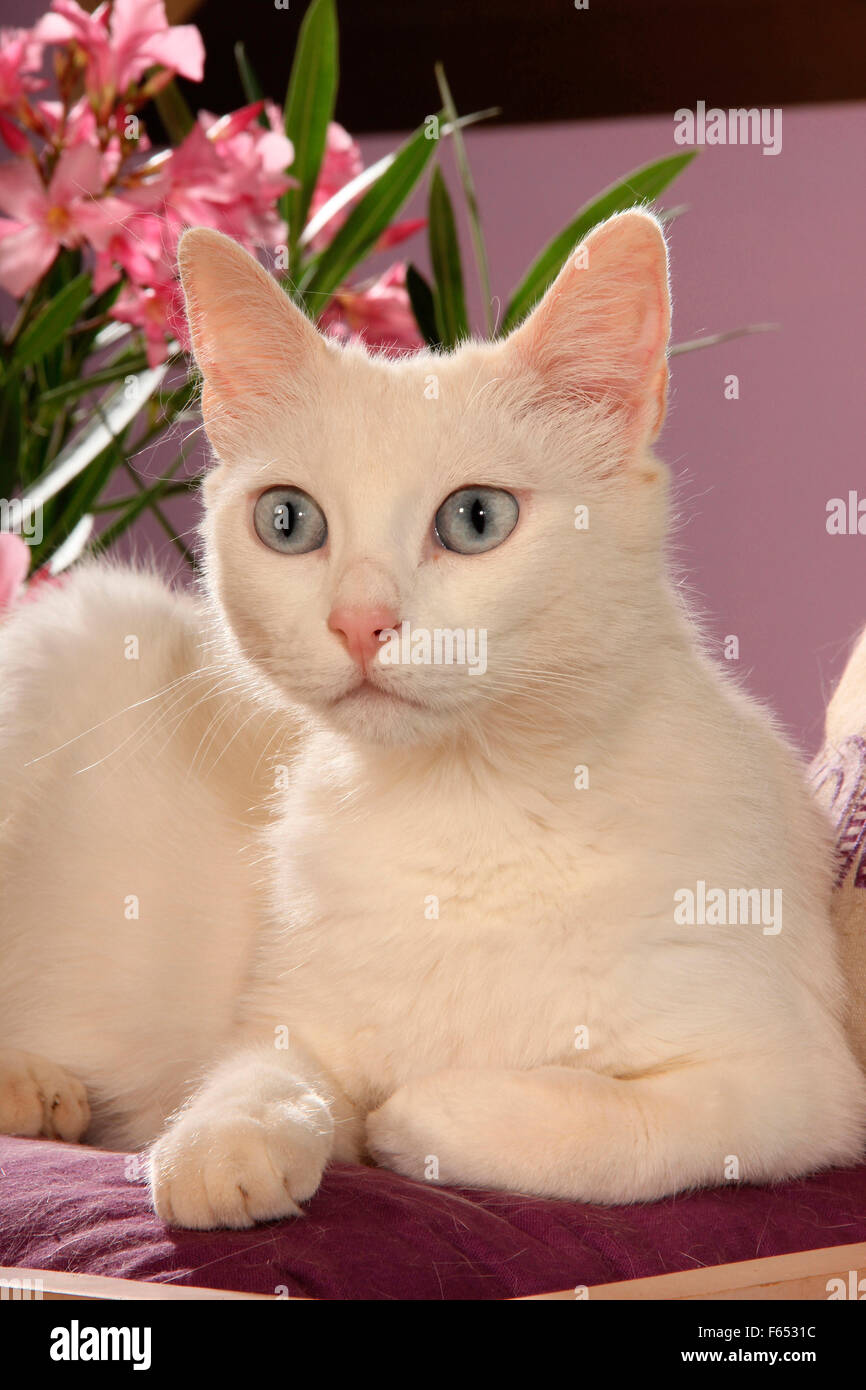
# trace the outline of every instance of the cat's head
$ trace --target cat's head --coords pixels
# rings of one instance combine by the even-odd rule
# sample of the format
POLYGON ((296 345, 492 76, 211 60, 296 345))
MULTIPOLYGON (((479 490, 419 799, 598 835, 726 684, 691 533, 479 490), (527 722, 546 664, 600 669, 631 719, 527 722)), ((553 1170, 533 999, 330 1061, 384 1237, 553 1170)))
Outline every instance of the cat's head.
POLYGON ((179 255, 195 354, 202 374, 204 423, 219 462, 206 479, 205 549, 209 586, 245 660, 288 702, 303 705, 339 730, 379 743, 428 743, 441 737, 540 726, 564 710, 591 718, 633 679, 634 655, 652 636, 660 590, 666 509, 664 471, 649 451, 665 412, 670 307, 665 243, 658 222, 646 212, 630 210, 593 230, 526 321, 506 338, 492 343, 468 343, 452 354, 421 353, 394 360, 325 340, 256 261, 227 238, 206 229, 186 232, 179 255))

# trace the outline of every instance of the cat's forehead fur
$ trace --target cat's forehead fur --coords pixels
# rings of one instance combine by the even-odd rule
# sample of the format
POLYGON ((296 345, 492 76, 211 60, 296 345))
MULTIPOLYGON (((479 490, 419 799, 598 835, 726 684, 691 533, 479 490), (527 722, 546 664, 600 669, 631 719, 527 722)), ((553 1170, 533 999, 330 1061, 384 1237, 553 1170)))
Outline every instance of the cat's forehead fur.
MULTIPOLYGON (((417 499, 466 483, 521 487, 541 484, 556 472, 556 453, 539 449, 539 422, 507 407, 520 396, 498 370, 495 355, 482 346, 469 345, 451 357, 427 352, 395 360, 352 345, 330 348, 310 389, 299 395, 292 388, 291 368, 274 364, 274 402, 262 418, 260 430, 250 429, 234 460, 247 477, 264 486, 290 479, 299 486, 349 489, 362 486, 367 504, 384 492, 396 497, 406 488, 417 499)), ((255 422, 256 404, 251 401, 251 426, 255 422)))

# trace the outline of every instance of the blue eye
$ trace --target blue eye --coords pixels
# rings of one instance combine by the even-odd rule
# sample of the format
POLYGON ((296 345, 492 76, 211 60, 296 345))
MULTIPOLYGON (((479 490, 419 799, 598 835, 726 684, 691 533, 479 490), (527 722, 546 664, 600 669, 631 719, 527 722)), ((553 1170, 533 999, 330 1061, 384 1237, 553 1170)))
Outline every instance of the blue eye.
POLYGON ((447 549, 463 554, 481 553, 500 545, 511 533, 517 524, 519 508, 516 498, 504 489, 476 486, 461 489, 453 493, 442 503, 435 517, 435 531, 442 545, 447 549))
POLYGON ((322 547, 327 537, 327 525, 325 516, 318 504, 306 493, 295 487, 281 486, 268 489, 257 499, 254 509, 254 525, 257 534, 264 544, 277 551, 288 554, 304 554, 322 547))

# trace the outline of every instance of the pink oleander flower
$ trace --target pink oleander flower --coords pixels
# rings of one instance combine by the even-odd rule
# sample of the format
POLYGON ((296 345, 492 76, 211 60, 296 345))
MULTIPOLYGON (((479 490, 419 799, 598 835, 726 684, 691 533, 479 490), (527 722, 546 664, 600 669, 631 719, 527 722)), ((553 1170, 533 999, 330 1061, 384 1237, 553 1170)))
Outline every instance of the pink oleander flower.
MULTIPOLYGON (((279 212, 280 197, 291 185, 292 144, 285 135, 280 110, 271 102, 255 102, 225 116, 199 111, 192 130, 178 147, 153 155, 141 124, 129 135, 126 120, 174 73, 200 81, 205 52, 196 26, 168 27, 163 0, 110 0, 90 14, 73 0, 56 0, 32 32, 14 31, 3 36, 0 52, 0 137, 13 156, 0 170, 0 287, 19 298, 40 281, 62 247, 85 249, 96 295, 121 280, 121 290, 109 314, 140 329, 151 365, 166 359, 169 338, 186 341, 175 262, 178 238, 186 225, 211 226, 253 249, 284 246, 289 232, 279 212), (55 66, 58 98, 42 99, 43 80, 33 75, 43 58, 43 45, 58 45, 55 66)), ((323 317, 323 326, 341 338, 359 337, 374 346, 404 350, 421 344, 405 290, 403 267, 397 265, 379 279, 339 290, 323 317)), ((310 217, 364 169, 359 146, 339 124, 331 123, 310 217)), ((388 227, 377 249, 394 246, 426 225, 421 218, 388 227)), ((349 207, 332 216, 313 241, 315 250, 327 244, 347 218, 349 207)))
POLYGON ((36 76, 42 65, 43 46, 30 31, 2 29, 0 33, 0 109, 15 113, 22 102, 26 102, 29 94, 46 86, 44 80, 36 76))
POLYGON ((219 118, 205 111, 199 113, 199 121, 218 157, 222 172, 219 228, 249 244, 262 243, 272 246, 285 240, 286 227, 276 210, 277 201, 292 183, 286 173, 295 156, 291 141, 285 136, 279 111, 274 104, 257 102, 219 118), (258 118, 263 108, 269 123, 268 129, 259 124, 258 118))
POLYGON ((278 110, 270 103, 265 105, 269 123, 267 129, 257 122, 263 103, 256 103, 221 118, 204 111, 180 146, 146 161, 118 194, 109 194, 92 205, 87 236, 95 252, 94 288, 98 293, 123 275, 126 283, 110 312, 113 317, 138 327, 143 334, 151 366, 165 359, 168 335, 185 342, 184 322, 175 275, 176 244, 185 225, 207 225, 215 228, 254 248, 260 245, 277 246, 285 242, 286 228, 277 211, 277 200, 291 184, 285 172, 293 157, 293 146, 283 133, 278 110))
POLYGON ((143 333, 148 361, 151 367, 158 366, 167 357, 166 336, 176 337, 184 346, 186 340, 182 294, 179 283, 173 279, 147 286, 128 284, 124 286, 112 309, 112 317, 137 327, 143 333))
POLYGON ((128 199, 108 195, 94 204, 88 239, 95 252, 93 275, 93 289, 98 295, 117 281, 123 273, 133 284, 146 286, 169 278, 175 257, 177 238, 162 215, 143 211, 128 199))
POLYGON ((0 615, 10 607, 18 595, 30 568, 31 552, 29 547, 20 535, 9 532, 0 532, 0 615))
POLYGON ((209 138, 218 148, 222 158, 228 157, 239 166, 256 173, 261 196, 279 197, 287 185, 286 171, 294 158, 294 150, 291 142, 285 134, 281 114, 274 102, 258 101, 220 117, 206 111, 199 112, 199 119, 209 138), (268 123, 267 127, 260 125, 259 118, 263 111, 268 123))
POLYGON ((67 148, 83 144, 95 146, 99 144, 99 134, 96 114, 83 96, 67 110, 62 101, 46 100, 35 102, 35 110, 45 134, 59 146, 67 148))
POLYGON ((359 339, 369 346, 396 354, 420 348, 423 344, 405 286, 405 265, 398 263, 389 268, 383 275, 365 286, 340 290, 333 297, 319 320, 320 327, 331 336, 343 342, 359 339))
MULTIPOLYGON (((312 219, 326 203, 362 172, 364 167, 359 145, 340 124, 331 121, 328 128, 325 152, 308 213, 308 220, 312 219)), ((379 240, 376 250, 384 250, 399 244, 426 226, 426 218, 405 220, 389 227, 379 240)), ((310 242, 312 248, 318 251, 328 244, 345 221, 351 208, 350 204, 332 216, 310 242)))
POLYGON ((415 219, 406 219, 401 222, 395 223, 388 227, 379 239, 375 249, 380 252, 397 246, 427 226, 427 218, 417 218, 415 219))
MULTIPOLYGON (((250 246, 282 244, 287 230, 275 207, 278 199, 291 183, 284 170, 294 157, 291 142, 272 124, 267 130, 256 122, 262 103, 256 103, 221 119, 203 111, 192 130, 175 150, 158 156, 143 168, 146 177, 139 192, 130 191, 129 198, 153 202, 158 197, 176 236, 185 225, 211 226, 250 246)), ((279 121, 273 107, 268 114, 272 123, 279 121)))
POLYGON ((137 83, 149 68, 156 66, 194 81, 200 81, 203 75, 204 47, 200 32, 194 25, 169 27, 162 0, 114 0, 113 4, 104 3, 91 15, 72 0, 54 0, 51 9, 37 24, 34 33, 41 42, 58 45, 76 44, 85 56, 85 84, 92 103, 101 111, 110 109, 116 97, 124 94, 131 84, 137 83))
POLYGON ((46 589, 63 587, 68 577, 65 573, 57 575, 51 573, 49 566, 45 564, 31 574, 24 588, 19 592, 18 601, 24 603, 31 602, 40 596, 46 589))
MULTIPOLYGON (((58 148, 69 149, 82 145, 100 149, 103 186, 108 186, 118 172, 122 161, 120 134, 100 132, 96 115, 87 98, 83 97, 67 110, 61 101, 38 101, 30 110, 31 120, 38 121, 40 133, 58 148)), ((137 147, 148 149, 146 137, 137 147)))
POLYGON ((20 128, 0 112, 0 137, 13 155, 18 156, 24 155, 29 156, 31 148, 28 138, 20 128))
MULTIPOLYGON (((312 196, 307 219, 312 219, 328 201, 348 183, 362 172, 364 167, 359 145, 339 123, 331 122, 328 126, 325 149, 315 189, 312 196)), ((315 250, 319 250, 331 240, 347 216, 348 208, 334 215, 311 243, 315 250)))
POLYGON ((0 212, 6 214, 6 219, 0 221, 0 285, 18 299, 36 283, 53 262, 61 246, 74 248, 82 243, 92 222, 93 199, 102 189, 102 158, 98 149, 84 144, 62 151, 47 188, 33 163, 23 157, 0 166, 0 212))

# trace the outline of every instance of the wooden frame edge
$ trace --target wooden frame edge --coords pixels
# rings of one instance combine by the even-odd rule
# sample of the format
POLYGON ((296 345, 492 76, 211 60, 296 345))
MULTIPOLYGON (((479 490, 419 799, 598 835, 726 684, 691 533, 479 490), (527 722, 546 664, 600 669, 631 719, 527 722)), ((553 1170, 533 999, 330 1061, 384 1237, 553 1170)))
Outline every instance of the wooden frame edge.
MULTIPOLYGON (((718 1265, 651 1277, 529 1296, 511 1301, 573 1301, 579 1297, 597 1300, 721 1301, 726 1300, 827 1300, 829 1279, 842 1279, 849 1297, 856 1296, 861 1280, 866 1280, 866 1242, 718 1265)), ((0 1267, 0 1299, 88 1300, 93 1301, 131 1300, 154 1301, 181 1300, 228 1301, 239 1300, 272 1301, 277 1296, 88 1274, 15 1267, 0 1267)), ((295 1298, 289 1301, 311 1301, 295 1298)))
POLYGON ((1 1300, 87 1300, 91 1301, 130 1300, 158 1301, 175 1300, 259 1300, 272 1301, 277 1295, 270 1295, 212 1289, 154 1281, 144 1281, 87 1274, 28 1268, 0 1266, 0 1296, 1 1300))
POLYGON ((554 1292, 515 1301, 575 1300, 578 1296, 594 1300, 658 1300, 673 1301, 704 1300, 828 1300, 828 1281, 832 1278, 842 1279, 856 1290, 860 1280, 866 1273, 866 1242, 718 1265, 646 1278, 554 1292))

